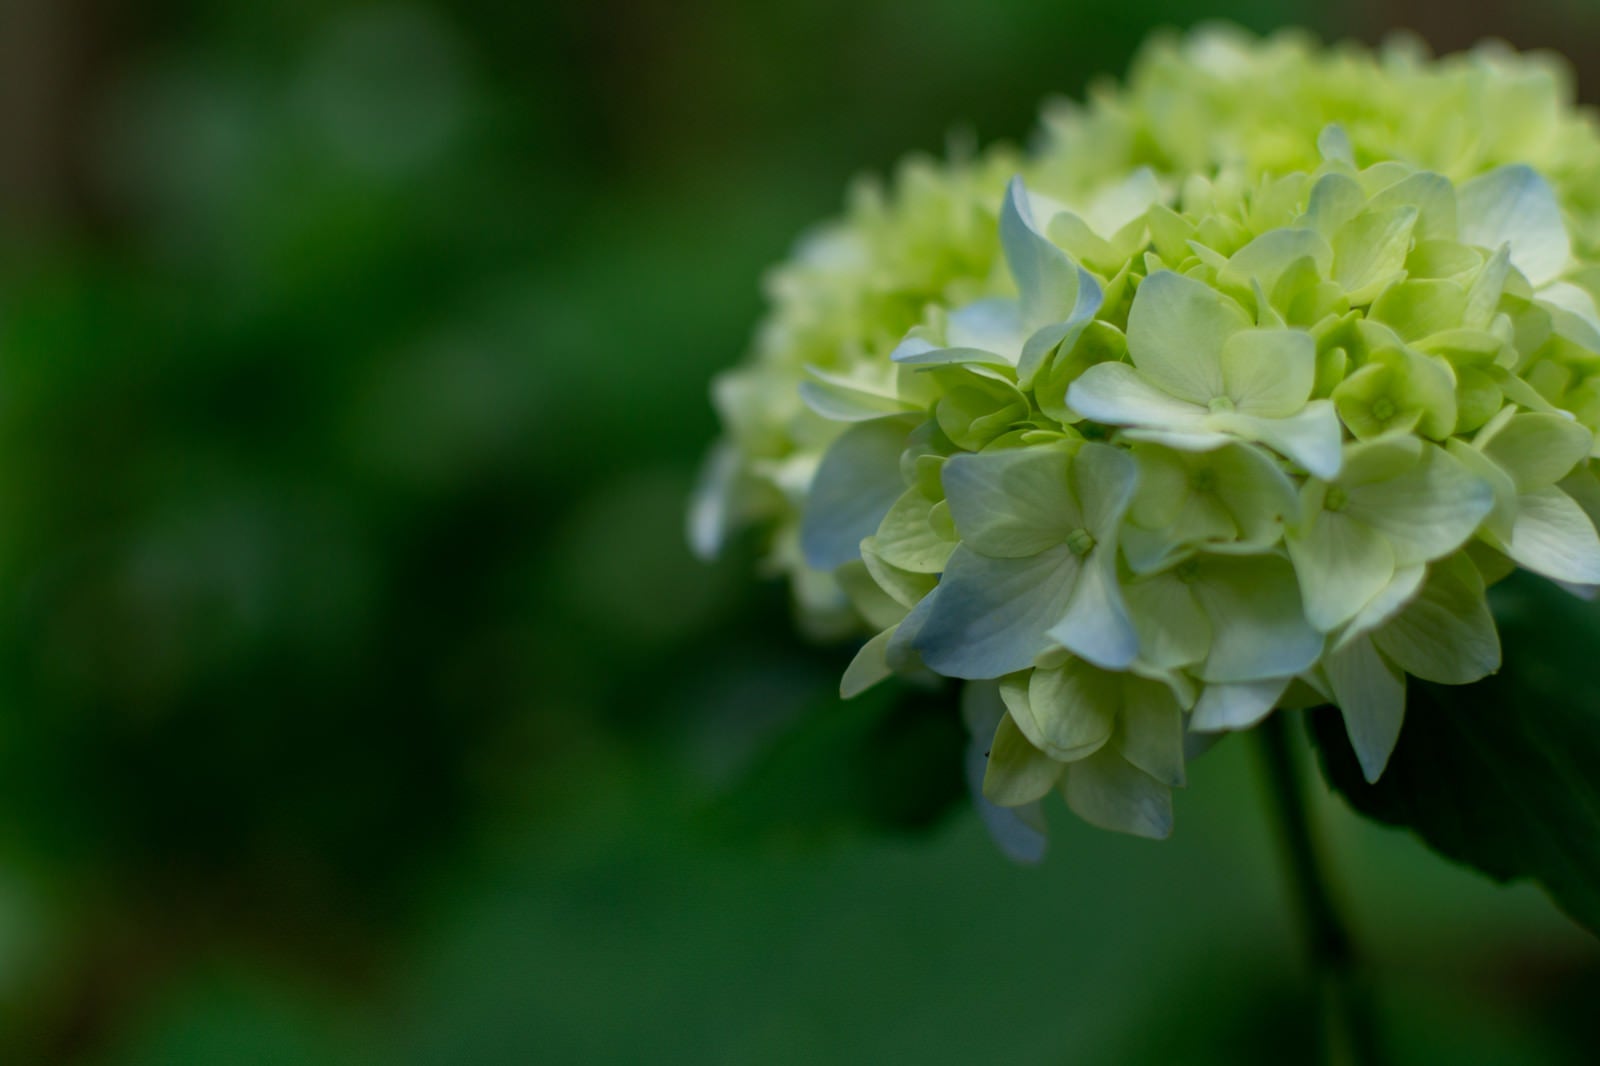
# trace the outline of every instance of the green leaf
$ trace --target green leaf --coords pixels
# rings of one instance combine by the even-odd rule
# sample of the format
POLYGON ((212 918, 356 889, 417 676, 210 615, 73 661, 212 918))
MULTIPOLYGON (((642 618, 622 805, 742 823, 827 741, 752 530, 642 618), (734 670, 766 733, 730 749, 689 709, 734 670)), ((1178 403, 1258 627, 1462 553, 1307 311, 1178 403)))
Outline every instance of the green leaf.
POLYGON ((1566 912, 1592 931, 1600 932, 1600 774, 1600 689, 1589 682, 1600 629, 1600 608, 1571 597, 1538 579, 1518 574, 1491 593, 1505 650, 1502 672, 1470 686, 1446 687, 1412 680, 1404 727, 1384 775, 1373 785, 1364 781, 1335 711, 1314 711, 1309 722, 1327 780, 1359 811, 1382 822, 1411 829, 1435 850, 1501 881, 1531 879, 1543 886, 1566 912))

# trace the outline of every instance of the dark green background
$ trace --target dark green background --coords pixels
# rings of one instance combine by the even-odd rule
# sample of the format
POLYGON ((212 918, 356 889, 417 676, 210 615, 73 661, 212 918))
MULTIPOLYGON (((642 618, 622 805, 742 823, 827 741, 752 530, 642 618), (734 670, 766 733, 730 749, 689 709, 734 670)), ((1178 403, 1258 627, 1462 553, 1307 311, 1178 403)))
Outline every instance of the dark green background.
MULTIPOLYGON (((753 580, 748 547, 713 568, 691 562, 681 540, 681 503, 714 429, 707 378, 739 357, 761 308, 757 279, 806 225, 837 210, 847 180, 968 129, 984 140, 1026 138, 1040 98, 1119 71, 1150 28, 1214 17, 1372 38, 1400 22, 1451 48, 1489 32, 1594 55, 1600 21, 1577 1, 1329 7, 1240 0, 748 4, 707 0, 575 4, 7 1, 0 5, 0 1062, 97 1064, 971 1062, 1192 1063, 1307 1060, 1316 1017, 1247 742, 1229 742, 1195 766, 1173 841, 1159 845, 1103 834, 1057 816, 1051 858, 1041 870, 1006 865, 957 796, 959 733, 950 715, 887 692, 841 708, 832 694, 845 649, 809 649, 792 632, 782 590, 753 580)), ((1352 816, 1318 787, 1318 808, 1360 938, 1388 975, 1379 990, 1386 1036, 1401 1062, 1584 1062, 1592 1047, 1600 952, 1531 888, 1500 889, 1352 816)))

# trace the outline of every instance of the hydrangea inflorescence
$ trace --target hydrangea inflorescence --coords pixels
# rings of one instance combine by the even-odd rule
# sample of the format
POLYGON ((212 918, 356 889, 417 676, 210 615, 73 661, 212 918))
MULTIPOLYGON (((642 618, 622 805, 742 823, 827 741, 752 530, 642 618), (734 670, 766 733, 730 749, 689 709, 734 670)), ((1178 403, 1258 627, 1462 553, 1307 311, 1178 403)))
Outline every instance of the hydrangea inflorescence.
POLYGON ((792 576, 801 615, 815 633, 872 632, 842 681, 847 697, 895 673, 960 678, 978 755, 990 822, 1027 854, 1040 799, 1055 788, 1092 824, 1163 837, 1194 736, 1251 727, 1276 708, 1336 704, 1368 780, 1379 777, 1401 729, 1407 677, 1466 684, 1498 669, 1500 648, 1484 589, 1519 566, 1586 593, 1600 585, 1600 484, 1591 468, 1600 413, 1600 139, 1554 62, 1493 49, 1435 62, 1408 45, 1322 51, 1295 35, 1259 42, 1226 30, 1154 43, 1137 62, 1129 85, 1051 115, 1037 152, 906 167, 892 195, 864 186, 846 219, 814 236, 772 280, 773 310, 748 364, 719 378, 714 395, 727 427, 691 514, 691 537, 706 551, 741 522, 769 529, 773 565, 792 576))

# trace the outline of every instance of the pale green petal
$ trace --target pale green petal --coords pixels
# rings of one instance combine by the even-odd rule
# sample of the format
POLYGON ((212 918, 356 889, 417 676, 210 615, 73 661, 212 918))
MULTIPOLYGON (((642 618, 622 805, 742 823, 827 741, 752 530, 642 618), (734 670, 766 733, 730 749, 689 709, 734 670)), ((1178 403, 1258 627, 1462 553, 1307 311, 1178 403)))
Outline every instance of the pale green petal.
POLYGON ((1310 193, 1305 221, 1325 238, 1330 238, 1363 207, 1367 200, 1366 192, 1352 177, 1338 173, 1327 173, 1317 180, 1310 193))
POLYGON ((803 402, 820 416, 833 421, 850 422, 866 421, 911 412, 918 406, 902 400, 892 385, 876 386, 810 367, 807 372, 817 379, 800 382, 799 394, 803 402))
POLYGON ((1382 210, 1367 210, 1340 227, 1331 240, 1335 255, 1333 278, 1346 290, 1351 305, 1361 305, 1371 302, 1385 286, 1401 274, 1419 213, 1415 207, 1399 207, 1382 210))
POLYGON ((1068 387, 1066 399, 1067 405, 1089 420, 1110 425, 1159 427, 1168 429, 1198 427, 1205 416, 1205 408, 1174 397, 1156 386, 1128 364, 1107 362, 1091 366, 1068 387))
POLYGON ((1454 240, 1458 230, 1458 208, 1455 188, 1449 179, 1438 173, 1424 171, 1412 174, 1376 193, 1368 203, 1368 210, 1381 210, 1404 206, 1416 207, 1420 213, 1413 234, 1418 241, 1454 240))
POLYGON ((982 789, 985 798, 1001 807, 1016 807, 1036 801, 1049 793, 1060 779, 1066 767, 1031 745, 1008 714, 1002 718, 989 747, 982 789))
POLYGON ((1157 669, 1171 670, 1191 665, 1204 659, 1210 648, 1212 633, 1211 622, 1193 594, 1191 585, 1169 571, 1124 586, 1123 595, 1138 636, 1139 661, 1157 669))
POLYGON ((1511 263, 1536 286, 1555 279, 1566 268, 1572 252, 1557 198, 1547 181, 1533 168, 1520 164, 1501 167, 1463 183, 1458 189, 1460 240, 1494 251, 1509 243, 1511 263))
POLYGON ((1169 788, 1129 763, 1113 750, 1105 749, 1069 767, 1062 791, 1071 810, 1090 824, 1098 827, 1156 839, 1166 838, 1172 830, 1171 792, 1169 788))
POLYGON ((948 366, 969 366, 1010 367, 1015 365, 1016 353, 1004 354, 986 348, 968 347, 940 347, 919 350, 909 354, 895 356, 894 361, 900 365, 925 369, 948 366))
POLYGON ((1188 452, 1206 452, 1238 441, 1237 437, 1227 433, 1209 431, 1197 428, 1170 431, 1151 428, 1128 428, 1119 433, 1119 439, 1130 442, 1144 442, 1158 444, 1167 448, 1188 452))
POLYGON ((1127 762, 1169 787, 1182 787, 1185 781, 1183 712, 1170 690, 1159 682, 1128 677, 1123 680, 1122 712, 1114 738, 1115 748, 1127 762))
POLYGON ((1251 325, 1250 319, 1238 305, 1205 284, 1167 270, 1150 275, 1140 286, 1131 307, 1127 329, 1130 357, 1140 373, 1158 388, 1179 399, 1204 404, 1224 393, 1220 355, 1227 338, 1251 325))
POLYGON ((1391 619, 1417 595, 1427 575, 1428 567, 1422 564, 1415 564, 1397 570, 1390 582, 1362 607, 1338 635, 1332 647, 1336 650, 1371 631, 1391 619))
POLYGON ((1310 258, 1318 273, 1324 274, 1332 267, 1333 249, 1313 230, 1281 228, 1269 231, 1253 240, 1229 259, 1227 269, 1229 275, 1240 280, 1254 280, 1267 292, 1271 292, 1291 265, 1304 258, 1310 258))
POLYGON ((1226 394, 1240 413, 1269 418, 1282 418, 1293 414, 1305 406, 1314 385, 1316 357, 1315 343, 1309 334, 1299 330, 1252 329, 1235 334, 1226 341, 1220 358, 1226 394))
POLYGON ((1070 492, 1068 478, 1073 462, 1072 450, 1062 446, 1005 449, 978 454, 957 454, 943 465, 942 478, 951 515, 963 543, 980 554, 1006 558, 1029 556, 1066 541, 1070 533, 1086 525, 1088 521, 1070 492))
POLYGON ((898 463, 912 426, 899 418, 856 424, 833 443, 818 466, 805 505, 801 527, 801 547, 808 566, 827 571, 859 557, 859 541, 876 532, 885 515, 905 490, 898 463))
POLYGON ((1313 665, 1322 651, 1324 638, 1305 621, 1294 570, 1288 561, 1274 556, 1242 557, 1204 556, 1192 586, 1213 625, 1212 647, 1199 675, 1208 681, 1250 681, 1293 676, 1313 665))
POLYGON ((1385 535, 1393 548, 1397 567, 1430 561, 1457 549, 1473 534, 1495 505, 1491 484, 1469 473, 1459 461, 1434 445, 1425 445, 1420 461, 1409 471, 1392 479, 1350 487, 1346 514, 1385 535))
POLYGON ((913 573, 936 574, 943 570, 956 542, 942 536, 932 520, 936 503, 914 487, 903 493, 882 520, 875 535, 875 549, 884 561, 893 566, 913 573))
POLYGON ((994 682, 973 682, 963 685, 960 699, 962 716, 972 737, 964 757, 964 770, 975 808, 997 848, 1010 859, 1023 863, 1038 863, 1047 851, 1046 823, 1040 805, 1033 803, 1013 808, 1001 807, 983 797, 982 785, 987 772, 990 743, 1005 712, 994 682))
MULTIPOLYGON (((920 572, 903 568, 884 558, 880 553, 880 543, 877 537, 864 538, 861 544, 861 560, 870 576, 889 597, 907 609, 913 608, 936 586, 938 575, 933 572, 920 572)), ((946 560, 955 547, 955 542, 943 542, 948 550, 943 554, 946 560)), ((943 562, 938 569, 943 569, 943 562)))
POLYGON ((881 585, 864 561, 866 547, 874 538, 867 538, 862 541, 863 558, 849 562, 833 571, 834 578, 854 609, 871 629, 884 630, 898 625, 908 613, 908 607, 881 585))
POLYGON ((1002 686, 1002 692, 1018 726, 1033 744, 1054 759, 1064 762, 1072 762, 1089 756, 1104 746, 1111 737, 1122 701, 1121 680, 1117 675, 1104 672, 1081 660, 1072 659, 1058 668, 1032 670, 1022 699, 1008 691, 1012 686, 1002 686))
POLYGON ((1202 692, 1191 716, 1190 729, 1201 732, 1216 732, 1251 728, 1271 713, 1290 684, 1291 679, 1285 677, 1253 682, 1208 684, 1202 692))
POLYGON ((1360 609, 1389 583, 1395 572, 1394 552, 1383 535, 1341 512, 1320 511, 1303 530, 1289 532, 1285 541, 1298 578, 1307 620, 1317 629, 1327 633, 1354 617, 1360 609))
POLYGON ((1511 538, 1505 547, 1506 553, 1521 566, 1550 578, 1578 585, 1600 584, 1600 538, 1592 521, 1574 499, 1557 487, 1550 486, 1520 496, 1511 538))
POLYGON ((887 660, 887 651, 896 629, 892 627, 877 634, 863 645, 844 672, 840 685, 841 698, 850 699, 890 676, 893 672, 887 660))
POLYGON ((1237 442, 1213 453, 1209 465, 1216 475, 1216 494, 1237 522, 1242 540, 1258 543, 1276 541, 1285 518, 1297 514, 1298 498, 1293 482, 1271 458, 1257 447, 1237 442))
POLYGON ((1182 510, 1189 494, 1190 470, 1180 454, 1168 448, 1140 442, 1133 445, 1132 452, 1139 466, 1137 492, 1129 513, 1130 522, 1151 529, 1159 529, 1174 522, 1182 510))
POLYGON ((1424 680, 1447 684, 1468 684, 1499 670, 1501 654, 1496 626, 1488 606, 1482 577, 1468 558, 1458 554, 1435 563, 1419 595, 1389 623, 1373 633, 1373 645, 1401 669, 1424 680))
POLYGON ((1510 418, 1482 446, 1483 452, 1511 475, 1519 494, 1552 485, 1566 476, 1580 462, 1588 458, 1594 445, 1594 435, 1580 424, 1561 415, 1540 413, 1522 413, 1510 418))
POLYGON ((980 555, 964 545, 954 552, 937 588, 919 604, 901 628, 917 623, 911 645, 928 667, 945 676, 969 679, 994 678, 1029 667, 1037 656, 1055 646, 1047 631, 1062 618, 1082 568, 1080 559, 1063 545, 1031 557, 1018 559, 994 559, 980 555))
POLYGON ((1327 400, 1314 400, 1297 413, 1287 418, 1265 418, 1239 413, 1220 413, 1207 416, 1203 423, 1205 428, 1232 433, 1249 440, 1265 444, 1317 477, 1330 478, 1338 475, 1342 462, 1340 421, 1332 403, 1327 400))
POLYGON ((1379 654, 1368 639, 1361 639, 1327 657, 1324 666, 1336 703, 1339 707, 1352 745, 1367 782, 1375 782, 1383 772, 1401 730, 1405 704, 1405 681, 1379 654))

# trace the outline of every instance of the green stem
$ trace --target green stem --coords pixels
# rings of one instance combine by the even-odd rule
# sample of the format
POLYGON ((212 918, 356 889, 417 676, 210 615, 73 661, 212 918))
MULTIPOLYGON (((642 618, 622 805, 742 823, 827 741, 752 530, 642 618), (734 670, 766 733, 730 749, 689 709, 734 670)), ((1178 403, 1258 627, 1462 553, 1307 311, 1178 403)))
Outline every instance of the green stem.
POLYGON ((1256 731, 1261 741, 1261 749, 1290 885, 1298 904, 1301 925, 1312 967, 1318 976, 1327 1061, 1332 1066, 1377 1066, 1380 1062, 1371 995, 1349 932, 1334 903, 1325 870, 1321 862, 1305 797, 1297 755, 1289 737, 1288 714, 1280 711, 1269 717, 1256 731))

